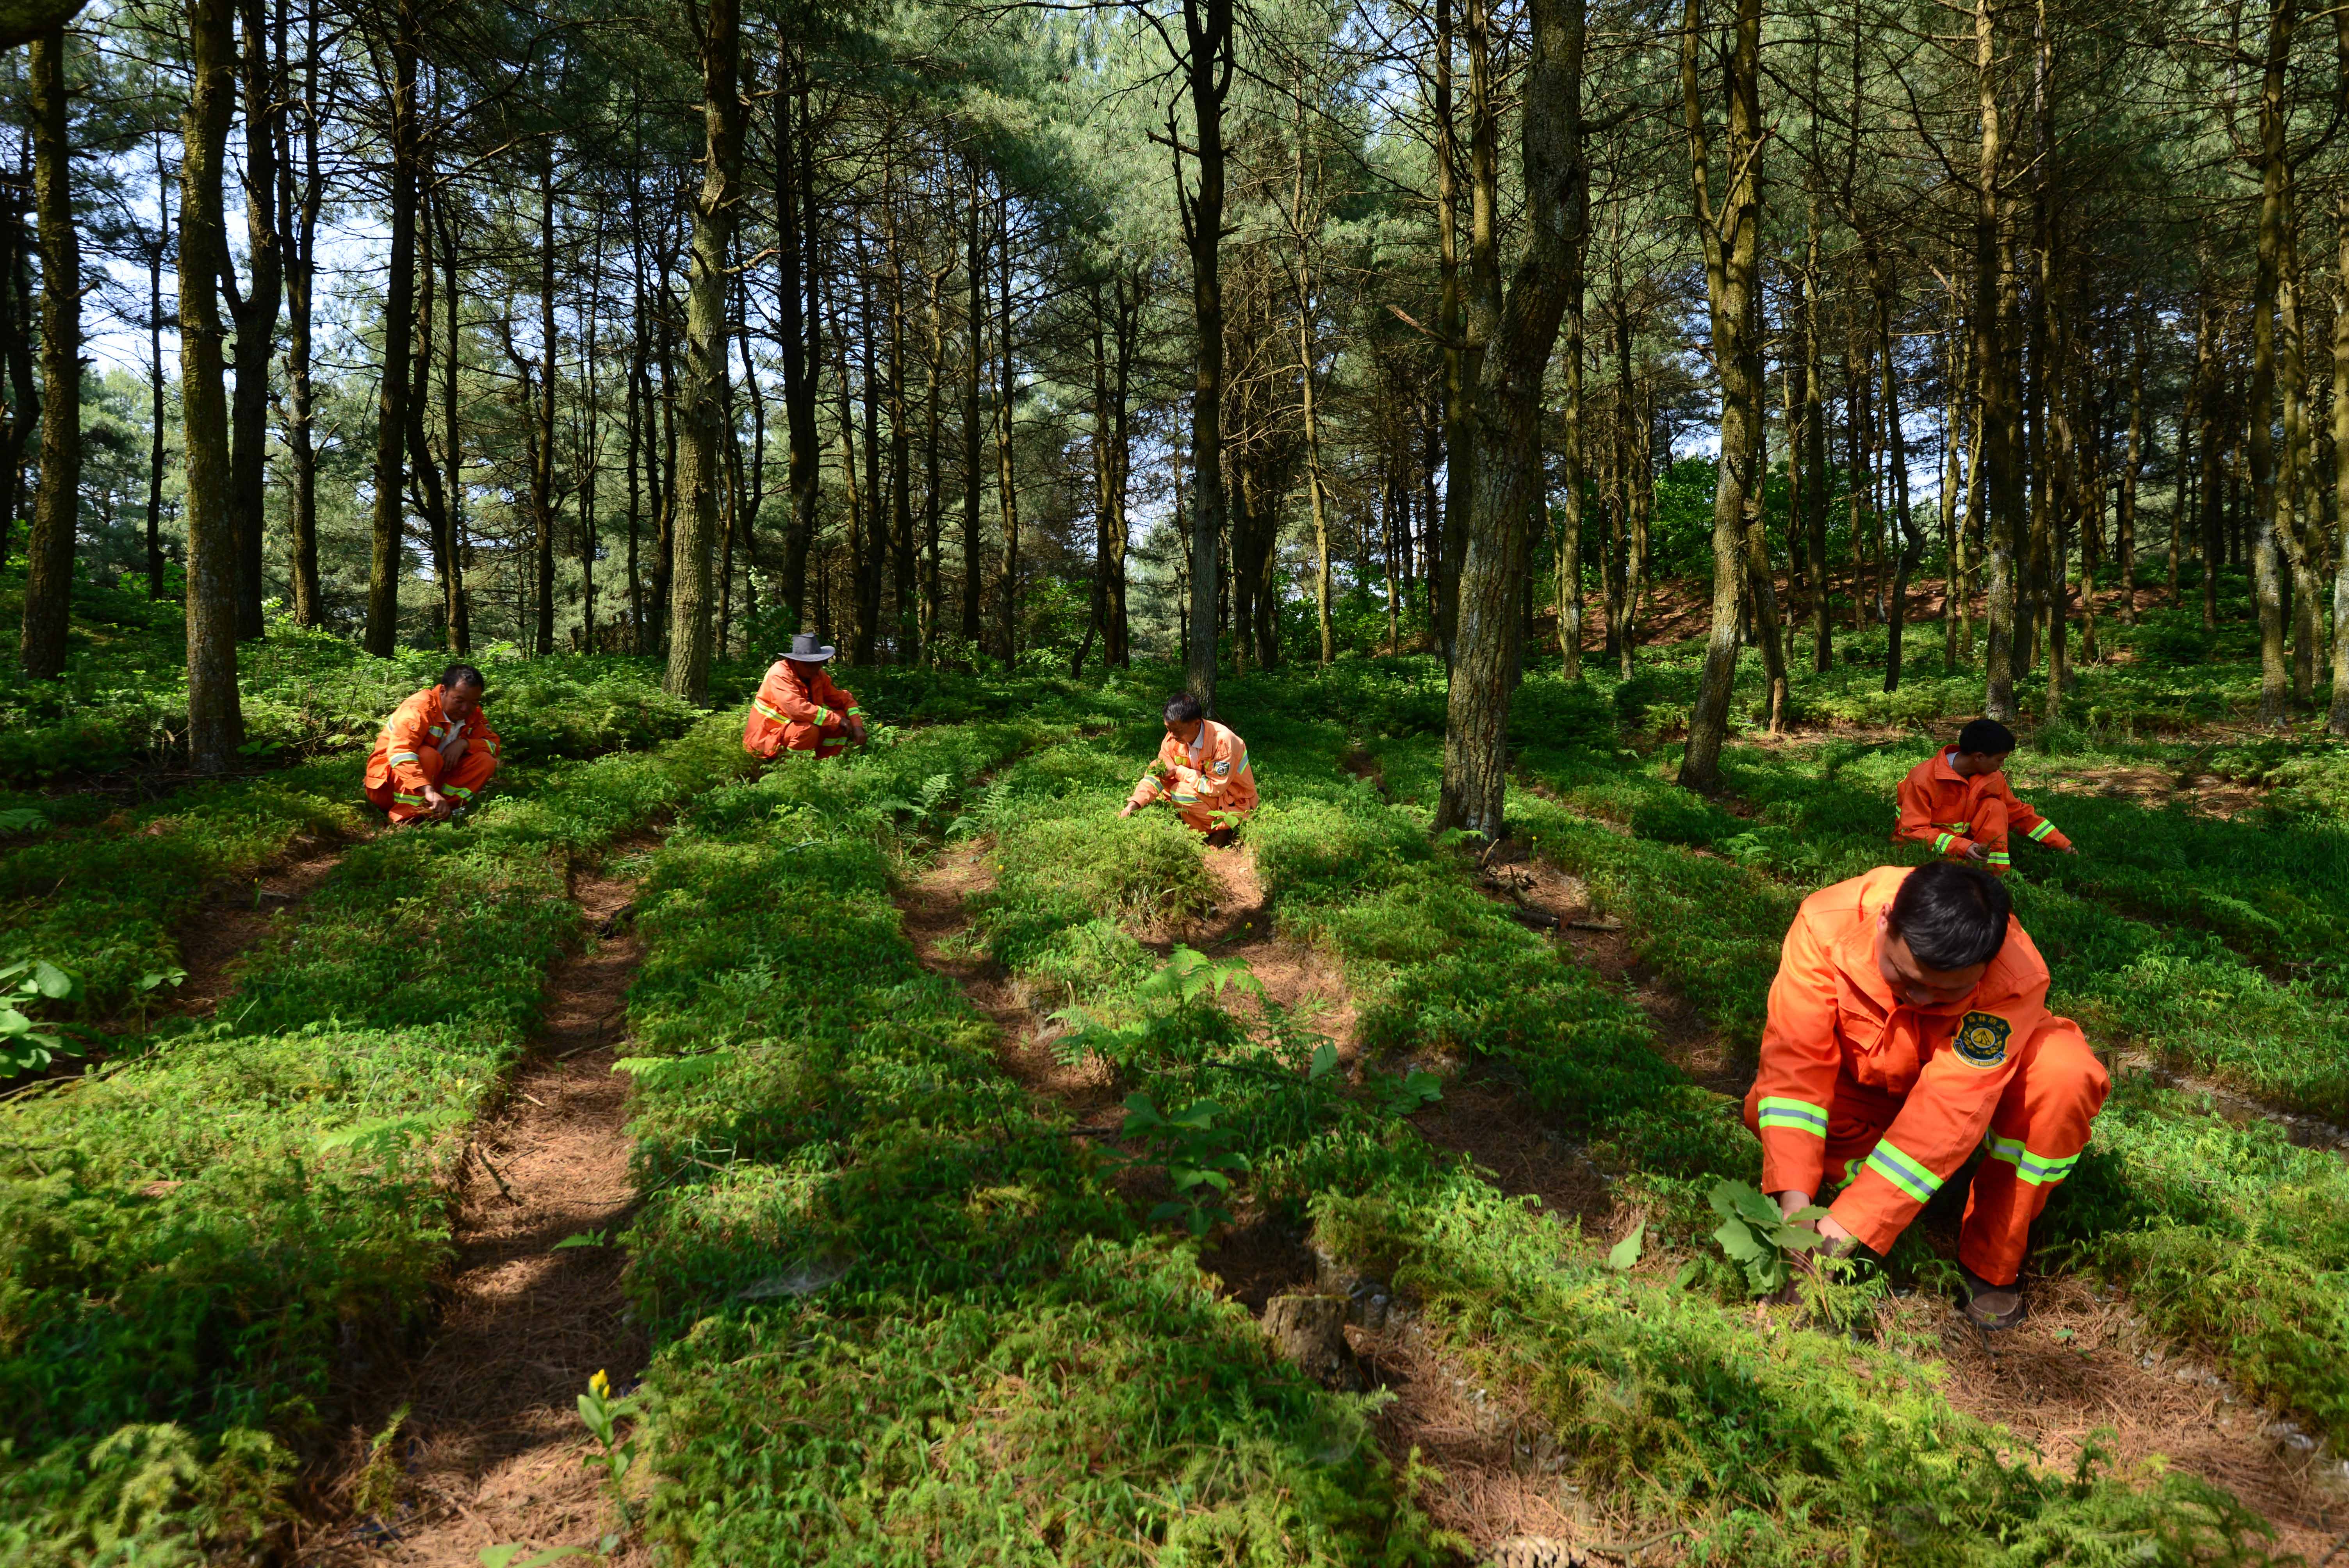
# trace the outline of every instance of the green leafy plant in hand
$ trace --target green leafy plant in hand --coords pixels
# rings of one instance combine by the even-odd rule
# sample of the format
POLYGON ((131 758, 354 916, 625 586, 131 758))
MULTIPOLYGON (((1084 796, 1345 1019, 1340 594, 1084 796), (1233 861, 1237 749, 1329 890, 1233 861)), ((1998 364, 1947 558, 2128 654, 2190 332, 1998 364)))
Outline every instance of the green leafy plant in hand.
POLYGON ((78 983, 71 974, 42 959, 22 960, 0 969, 0 1077, 46 1068, 57 1054, 80 1055, 65 1041, 66 1026, 36 1018, 32 1011, 46 1003, 71 1002, 79 992, 78 983))
POLYGON ((1149 1217, 1153 1223, 1181 1218, 1194 1235, 1203 1235, 1217 1222, 1230 1223, 1232 1217, 1220 1202, 1232 1188, 1232 1173, 1249 1170, 1247 1156, 1233 1147, 1239 1140, 1237 1130, 1217 1124, 1223 1109, 1212 1100, 1199 1100, 1172 1114, 1162 1114, 1148 1095, 1138 1092, 1127 1097, 1123 1135, 1143 1141, 1146 1150, 1131 1163, 1164 1165, 1175 1196, 1154 1207, 1149 1217))
POLYGON ((1747 1183, 1725 1180, 1716 1183, 1709 1195, 1711 1205, 1723 1222, 1712 1233, 1730 1258, 1744 1268, 1750 1295, 1763 1297, 1785 1289, 1795 1271, 1795 1259, 1816 1249, 1823 1240, 1814 1226, 1828 1211, 1814 1203, 1790 1216, 1782 1215, 1778 1203, 1747 1183))

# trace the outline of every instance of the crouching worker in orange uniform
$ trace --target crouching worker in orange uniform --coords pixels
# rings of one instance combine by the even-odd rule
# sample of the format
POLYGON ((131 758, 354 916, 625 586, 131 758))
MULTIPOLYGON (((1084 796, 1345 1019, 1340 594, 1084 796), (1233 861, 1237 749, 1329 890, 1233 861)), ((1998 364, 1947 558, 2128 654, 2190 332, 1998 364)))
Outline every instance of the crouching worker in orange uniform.
POLYGON ((849 745, 864 745, 868 737, 856 697, 834 685, 823 666, 837 652, 832 645, 819 645, 813 634, 794 634, 792 649, 771 666, 750 705, 742 741, 746 752, 771 760, 782 749, 812 753, 820 759, 837 756, 849 745))
POLYGON ((2013 794, 2002 770, 2017 743, 2011 730, 1996 721, 1985 718, 1972 721, 1962 729, 1955 746, 1916 766, 1898 788, 1899 819, 1892 841, 1928 843, 1935 853, 1975 861, 2002 875, 2011 865, 2010 831, 2017 831, 2035 842, 2066 853, 2078 853, 2071 841, 2038 812, 2013 794))
POLYGON ((485 680, 478 668, 459 663, 445 669, 439 684, 406 698, 386 723, 367 761, 363 779, 367 800, 388 811, 395 826, 424 818, 443 821, 474 803, 500 767, 500 739, 481 707, 485 680))
POLYGON ((2108 1088, 2107 1075, 2074 1022, 2046 1012, 2049 970, 2013 915, 2006 889, 1980 866, 1944 861, 1916 869, 1884 867, 1810 895, 1787 934, 1769 1001, 1757 1080, 1747 1098, 1745 1118, 1764 1143, 1763 1187, 1790 1217, 1848 1179, 1816 1225, 1831 1256, 1860 1244, 1884 1253, 1940 1187, 1986 1145, 1964 1212, 1958 1251, 1970 1319, 1988 1328, 2010 1327, 2024 1315, 2019 1277, 2033 1220, 2080 1157, 2108 1088))
POLYGON ((1221 847, 1232 841, 1237 820, 1255 810, 1258 797, 1245 742, 1226 727, 1206 718, 1198 698, 1185 692, 1168 701, 1164 711, 1165 733, 1157 756, 1146 770, 1119 814, 1123 819, 1163 798, 1170 799, 1185 824, 1204 834, 1209 846, 1221 847))

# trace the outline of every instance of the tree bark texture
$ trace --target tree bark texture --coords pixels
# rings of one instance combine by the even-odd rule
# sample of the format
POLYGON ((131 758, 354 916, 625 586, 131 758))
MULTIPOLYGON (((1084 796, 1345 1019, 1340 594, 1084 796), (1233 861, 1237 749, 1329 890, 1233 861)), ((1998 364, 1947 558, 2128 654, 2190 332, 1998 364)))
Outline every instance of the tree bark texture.
POLYGON ((1525 75, 1520 154, 1526 201, 1526 249, 1505 295, 1484 356, 1477 391, 1478 407, 1488 412, 1480 440, 1477 483, 1459 578, 1456 636, 1448 698, 1444 773, 1435 826, 1504 837, 1507 717, 1521 666, 1524 593, 1527 583, 1528 514, 1544 489, 1541 447, 1543 377, 1569 302, 1572 253, 1581 246, 1583 152, 1580 108, 1585 29, 1581 0, 1529 0, 1531 50, 1525 75))
POLYGON ((1699 62, 1701 0, 1686 0, 1682 43, 1681 74, 1701 239, 1704 252, 1714 358, 1723 382, 1720 459, 1713 510, 1714 566, 1710 632, 1678 782, 1690 789, 1711 789, 1719 784, 1719 755, 1726 735, 1739 648, 1745 511, 1759 477, 1751 471, 1754 421, 1761 412, 1757 387, 1752 385, 1749 303, 1755 278, 1760 209, 1755 164, 1761 133, 1758 60, 1761 0, 1738 0, 1727 67, 1728 124, 1723 151, 1727 170, 1718 206, 1713 196, 1699 62))
POLYGON ((186 609, 191 768, 200 773, 222 773, 233 765, 243 738, 235 640, 236 556, 230 505, 231 479, 222 326, 216 283, 228 260, 222 202, 222 169, 227 134, 234 110, 233 0, 189 0, 187 17, 192 78, 183 125, 179 278, 181 303, 187 580, 186 609))
POLYGON ((64 33, 60 28, 33 40, 27 69, 35 158, 35 198, 42 263, 41 431, 40 476, 33 517, 20 646, 21 662, 28 677, 46 680, 60 676, 65 665, 78 514, 82 447, 80 419, 81 266, 72 209, 64 33))
POLYGON ((676 486, 679 527, 672 569, 669 649, 663 688, 697 705, 706 698, 711 651, 712 563, 724 468, 729 366, 727 309, 728 265, 737 223, 742 159, 743 113, 739 87, 740 36, 739 0, 711 0, 695 17, 702 67, 706 144, 704 179, 696 202, 688 306, 688 343, 681 419, 683 438, 676 486))

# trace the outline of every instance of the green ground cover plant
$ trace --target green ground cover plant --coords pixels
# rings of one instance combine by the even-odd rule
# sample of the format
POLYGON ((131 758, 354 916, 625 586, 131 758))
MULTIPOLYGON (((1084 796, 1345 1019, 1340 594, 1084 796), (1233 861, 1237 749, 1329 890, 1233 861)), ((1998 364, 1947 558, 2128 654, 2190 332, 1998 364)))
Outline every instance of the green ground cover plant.
MULTIPOLYGON (((650 1424, 655 1480, 640 1506, 647 1529, 690 1562, 1433 1562, 1435 1544, 1367 1437, 1362 1409, 1275 1362, 1246 1313, 1208 1293, 1188 1244, 1148 1231, 1061 1116, 1038 1106, 993 1064, 991 1027, 912 954, 888 895, 893 854, 905 850, 881 805, 944 773, 960 787, 1046 738, 1033 729, 975 724, 923 730, 843 764, 790 768, 704 799, 660 853, 641 919, 651 950, 631 1005, 638 1040, 637 1164, 650 1201, 629 1239, 634 1295, 663 1343, 637 1405, 650 1424)), ((1063 745, 1038 751, 983 791, 999 813, 1085 771, 1063 745)), ((1096 907, 1126 907, 1132 879, 1036 879, 1039 900, 1076 917, 1096 907)), ((1213 1027, 1212 1006, 1190 1009, 1188 1026, 1213 1027)), ((1048 856, 1066 841, 1039 836, 1030 846, 1048 856)), ((1165 849, 1137 834, 1145 863, 1165 849)))
POLYGON ((578 929, 565 868, 745 768, 731 716, 719 716, 659 752, 515 769, 508 787, 464 824, 393 833, 354 847, 281 946, 257 952, 215 1021, 161 1026, 84 1078, 55 1080, 0 1102, 0 1399, 12 1413, 0 1469, 0 1562, 70 1563, 107 1551, 161 1563, 259 1539, 276 1517, 295 1449, 327 1408, 351 1358, 387 1351, 428 1306, 428 1283, 448 1255, 450 1223, 443 1190, 469 1123, 525 1047, 548 964, 578 929))

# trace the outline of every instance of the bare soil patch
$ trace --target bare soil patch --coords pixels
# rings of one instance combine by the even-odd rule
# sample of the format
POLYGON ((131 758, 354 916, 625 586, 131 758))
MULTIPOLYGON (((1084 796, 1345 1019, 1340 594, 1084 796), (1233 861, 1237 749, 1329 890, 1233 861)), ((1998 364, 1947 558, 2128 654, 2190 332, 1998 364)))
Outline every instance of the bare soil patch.
POLYGON ((1607 1181, 1572 1142, 1526 1106, 1515 1087, 1485 1071, 1455 1076, 1444 1088, 1444 1098, 1412 1115, 1409 1124, 1433 1146, 1466 1155, 1509 1194, 1537 1198, 1541 1212, 1580 1221, 1587 1233, 1602 1234, 1615 1227, 1616 1205, 1607 1181))
MULTIPOLYGON (((1206 868, 1219 887, 1218 897, 1204 920, 1183 934, 1186 944, 1219 960, 1244 962, 1263 989, 1262 999, 1243 990, 1226 993, 1226 1004, 1236 1016, 1254 1021, 1263 1016, 1262 1002, 1271 1003, 1338 1046, 1341 1062, 1350 1066, 1358 1055, 1356 1010, 1336 960, 1322 949, 1278 935, 1270 900, 1257 873, 1252 849, 1245 842, 1204 851, 1206 868)), ((1171 942, 1155 944, 1162 953, 1171 950, 1171 942)))
POLYGON ((281 853, 251 875, 221 879, 194 910, 180 920, 174 934, 187 977, 172 995, 167 1010, 176 1015, 210 1017, 234 987, 247 954, 281 938, 292 923, 287 917, 333 872, 356 841, 305 833, 295 838, 281 853))
POLYGON ((2147 764, 2108 764, 2073 768, 2042 786, 2055 794, 2127 800, 2146 809, 2159 810, 2177 803, 2205 814, 2229 820, 2259 808, 2265 792, 2254 787, 2201 773, 2192 763, 2182 773, 2147 764))
POLYGON ((499 1112, 480 1128, 458 1176, 458 1249, 440 1317, 422 1349, 357 1401, 363 1415, 316 1488, 315 1513, 331 1521, 301 1555, 305 1563, 473 1568, 483 1548, 503 1543, 593 1546, 607 1525, 604 1497, 581 1460, 591 1446, 574 1401, 599 1369, 621 1390, 639 1377, 648 1354, 644 1334, 626 1319, 621 1249, 610 1244, 554 1250, 565 1238, 594 1231, 615 1242, 636 1205, 626 1126, 628 1081, 612 1068, 625 1025, 626 995, 644 952, 626 919, 636 884, 597 874, 576 877, 573 888, 589 930, 605 933, 549 970, 547 1016, 537 1045, 499 1112), (373 1478, 367 1477, 369 1441, 402 1406, 409 1411, 373 1478), (388 1482, 396 1501, 358 1517, 362 1495, 388 1482))
POLYGON ((998 1059, 1004 1070, 1035 1095, 1061 1103, 1084 1125, 1099 1125, 1115 1118, 1118 1098, 1106 1068, 1096 1060, 1066 1067, 1054 1054, 1047 1024, 1032 1011, 1016 981, 988 957, 963 942, 971 920, 966 900, 993 889, 996 874, 986 858, 993 840, 980 839, 946 847, 930 862, 897 886, 896 896, 905 932, 922 965, 955 981, 977 1007, 999 1026, 998 1059))

